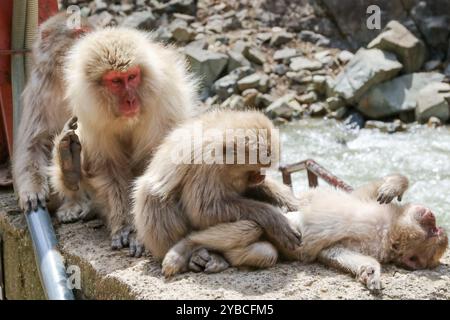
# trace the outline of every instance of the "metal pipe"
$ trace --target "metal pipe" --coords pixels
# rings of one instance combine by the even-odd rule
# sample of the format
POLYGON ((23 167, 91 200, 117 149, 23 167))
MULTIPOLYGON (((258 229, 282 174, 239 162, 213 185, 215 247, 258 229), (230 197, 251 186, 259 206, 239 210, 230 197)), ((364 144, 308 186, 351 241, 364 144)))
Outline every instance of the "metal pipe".
POLYGON ((62 257, 57 248, 57 241, 50 217, 47 210, 39 206, 37 211, 31 211, 26 213, 26 217, 28 228, 32 241, 35 254, 36 262, 39 272, 39 274, 47 299, 52 300, 74 300, 73 291, 69 289, 66 272, 62 257))

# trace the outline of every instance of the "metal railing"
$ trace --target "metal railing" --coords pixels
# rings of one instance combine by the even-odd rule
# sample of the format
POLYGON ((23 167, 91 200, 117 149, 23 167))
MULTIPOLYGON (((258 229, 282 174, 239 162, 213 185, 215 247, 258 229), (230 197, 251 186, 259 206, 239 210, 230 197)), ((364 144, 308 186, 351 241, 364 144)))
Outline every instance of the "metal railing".
POLYGON ((353 191, 353 188, 342 180, 320 165, 315 161, 311 159, 308 159, 303 161, 291 164, 284 166, 280 166, 279 170, 281 171, 282 175, 283 183, 291 187, 292 189, 292 174, 299 171, 306 170, 307 174, 308 181, 309 187, 313 188, 318 186, 318 179, 319 177, 329 184, 349 192, 353 191))

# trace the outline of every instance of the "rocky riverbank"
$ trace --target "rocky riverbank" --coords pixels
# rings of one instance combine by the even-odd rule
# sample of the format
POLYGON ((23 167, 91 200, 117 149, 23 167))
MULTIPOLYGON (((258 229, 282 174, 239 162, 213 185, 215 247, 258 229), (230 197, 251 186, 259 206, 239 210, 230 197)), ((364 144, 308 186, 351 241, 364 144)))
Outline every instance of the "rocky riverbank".
POLYGON ((354 126, 376 128, 390 132, 405 130, 408 124, 416 121, 434 126, 448 123, 450 118, 450 14, 450 4, 444 0, 431 1, 405 0, 391 1, 281 0, 226 1, 204 0, 110 0, 60 0, 63 8, 73 5, 79 6, 81 13, 97 26, 122 25, 153 31, 157 40, 176 44, 189 61, 193 71, 200 77, 202 86, 201 97, 206 107, 217 106, 234 109, 256 108, 262 110, 277 123, 284 123, 294 119, 309 117, 329 117, 344 120, 354 126), (367 27, 370 16, 366 8, 375 3, 380 10, 380 29, 367 27))

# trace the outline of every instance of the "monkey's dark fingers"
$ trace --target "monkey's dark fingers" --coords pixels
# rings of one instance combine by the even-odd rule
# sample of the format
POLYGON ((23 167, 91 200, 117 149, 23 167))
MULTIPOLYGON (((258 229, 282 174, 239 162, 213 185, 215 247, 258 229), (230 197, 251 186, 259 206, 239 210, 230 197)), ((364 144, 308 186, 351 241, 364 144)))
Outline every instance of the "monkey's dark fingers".
POLYGON ((191 260, 190 259, 188 266, 189 266, 189 270, 190 270, 194 272, 201 272, 205 269, 204 268, 196 264, 196 263, 191 260))
POLYGON ((205 266, 204 272, 207 273, 217 273, 227 269, 229 266, 229 264, 221 255, 212 253, 211 256, 210 254, 211 258, 205 266))
POLYGON ((192 255, 189 262, 189 267, 192 271, 199 272, 203 271, 205 268, 207 263, 211 260, 211 256, 207 250, 203 248, 200 249, 195 251, 192 255))
POLYGON ((77 122, 78 120, 76 116, 72 117, 68 122, 68 129, 72 130, 76 130, 77 128, 77 122))
POLYGON ((121 230, 120 234, 122 245, 125 247, 129 245, 130 235, 132 231, 133 230, 129 227, 126 227, 121 230))
POLYGON ((120 233, 113 235, 111 239, 111 246, 112 250, 118 250, 123 248, 121 237, 120 233))
POLYGON ((30 206, 30 210, 32 211, 36 211, 38 206, 38 204, 37 197, 33 196, 30 196, 28 202, 29 200, 30 206))

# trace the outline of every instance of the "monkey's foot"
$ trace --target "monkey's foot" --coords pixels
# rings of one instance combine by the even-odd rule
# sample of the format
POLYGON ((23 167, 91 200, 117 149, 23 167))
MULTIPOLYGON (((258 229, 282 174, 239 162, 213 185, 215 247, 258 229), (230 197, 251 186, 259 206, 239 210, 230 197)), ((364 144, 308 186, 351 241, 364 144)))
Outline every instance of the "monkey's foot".
POLYGON ((33 211, 37 210, 38 205, 45 207, 46 205, 47 193, 44 191, 37 192, 35 191, 22 191, 19 195, 19 207, 25 212, 33 211))
POLYGON ((401 175, 392 175, 386 177, 382 185, 378 188, 377 201, 381 204, 387 204, 392 202, 396 197, 400 202, 404 193, 408 187, 408 179, 401 175))
POLYGON ((377 293, 381 291, 381 271, 379 266, 364 265, 360 269, 359 281, 366 285, 366 286, 371 292, 376 293, 377 293))
POLYGON ((209 253, 207 249, 201 248, 203 249, 196 250, 192 255, 189 262, 189 269, 195 272, 199 272, 203 271, 206 273, 217 273, 222 271, 228 268, 229 264, 221 255, 214 253, 209 253))
POLYGON ((72 191, 76 191, 79 189, 79 185, 81 178, 81 145, 78 137, 74 130, 77 128, 77 117, 72 117, 65 125, 62 133, 62 137, 57 146, 58 150, 59 158, 61 164, 62 178, 65 187, 72 191))
POLYGON ((87 200, 83 201, 79 201, 75 202, 69 201, 65 201, 57 211, 56 214, 59 222, 64 223, 69 223, 77 221, 81 219, 85 219, 90 212, 91 208, 90 201, 87 200))
POLYGON ((165 256, 162 262, 162 274, 167 278, 168 278, 177 274, 188 271, 187 270, 187 263, 188 263, 186 255, 181 254, 176 250, 170 250, 165 256))
POLYGON ((131 226, 125 226, 120 229, 115 233, 112 235, 111 242, 111 246, 112 250, 116 250, 124 248, 129 246, 131 240, 134 239, 134 228, 131 226))

